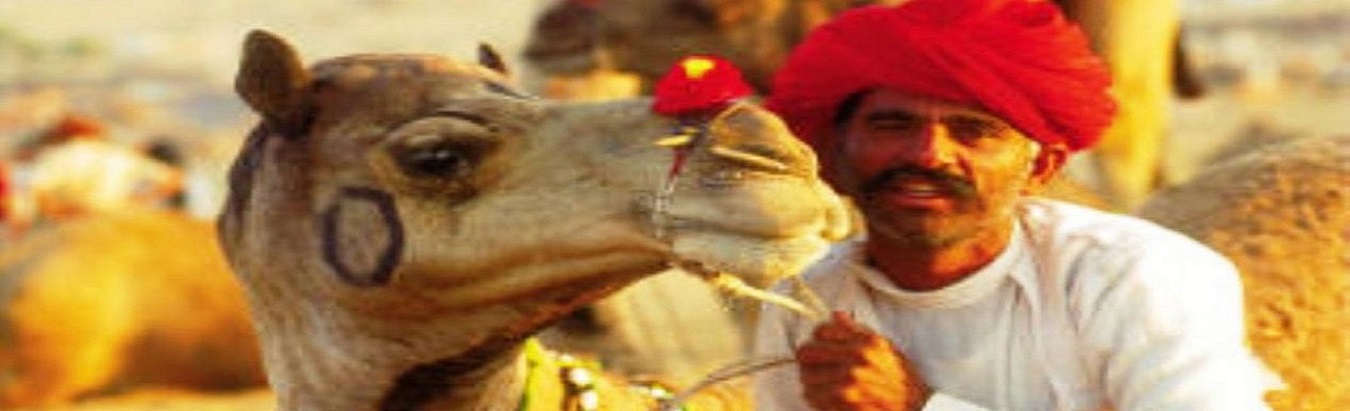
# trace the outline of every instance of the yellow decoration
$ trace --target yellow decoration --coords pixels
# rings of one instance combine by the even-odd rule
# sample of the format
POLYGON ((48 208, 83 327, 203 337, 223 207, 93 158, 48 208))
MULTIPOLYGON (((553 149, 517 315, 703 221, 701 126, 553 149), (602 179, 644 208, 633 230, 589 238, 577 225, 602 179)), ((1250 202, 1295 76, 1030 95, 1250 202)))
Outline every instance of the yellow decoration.
POLYGON ((688 58, 681 62, 681 65, 687 77, 691 79, 700 79, 715 66, 715 62, 710 59, 698 57, 691 57, 693 58, 688 58))

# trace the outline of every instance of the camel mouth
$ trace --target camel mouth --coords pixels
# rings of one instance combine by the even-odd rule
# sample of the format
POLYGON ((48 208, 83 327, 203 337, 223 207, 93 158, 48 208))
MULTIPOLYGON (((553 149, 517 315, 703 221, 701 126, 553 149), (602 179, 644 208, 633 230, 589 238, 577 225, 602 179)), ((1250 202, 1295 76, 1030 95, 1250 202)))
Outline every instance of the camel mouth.
POLYGON ((815 235, 769 238, 739 235, 720 235, 715 233, 678 237, 674 243, 674 252, 670 264, 676 267, 697 267, 696 271, 726 273, 756 285, 765 286, 779 279, 798 274, 808 265, 823 256, 832 242, 826 237, 815 235))
POLYGON ((572 299, 590 300, 597 299, 634 281, 668 268, 669 246, 648 240, 642 247, 629 247, 581 250, 562 247, 536 254, 521 254, 504 259, 516 262, 505 268, 500 268, 491 276, 446 275, 442 268, 434 264, 420 268, 407 266, 398 274, 405 289, 446 309, 472 309, 489 305, 508 304, 520 301, 547 302, 548 307, 570 306, 572 299), (594 290, 602 290, 599 296, 587 297, 594 290))
MULTIPOLYGON (((807 193, 797 193, 796 201, 785 201, 791 190, 777 184, 761 185, 744 193, 769 202, 756 201, 754 207, 740 207, 727 200, 741 197, 717 195, 700 197, 702 201, 672 201, 664 205, 658 199, 651 204, 640 204, 651 216, 657 238, 671 245, 673 266, 690 266, 693 262, 702 269, 730 274, 760 285, 801 272, 810 263, 823 256, 831 244, 852 235, 856 224, 842 198, 835 196, 824 186, 815 187, 807 193)), ((779 179, 785 183, 791 179, 779 179)))
MULTIPOLYGON (((565 317, 572 312, 612 294, 632 282, 668 268, 663 264, 656 264, 647 269, 631 270, 597 273, 569 281, 547 284, 525 293, 531 295, 527 300, 536 301, 536 308, 543 307, 540 312, 546 313, 540 318, 540 324, 533 331, 544 328, 565 317)), ((520 301, 519 297, 510 297, 507 301, 520 301)))
POLYGON ((686 233, 692 233, 703 236, 721 236, 741 238, 756 241, 776 241, 807 237, 829 237, 821 224, 788 225, 780 221, 766 220, 750 221, 750 219, 732 220, 723 219, 677 216, 672 216, 662 221, 662 230, 671 233, 666 237, 677 237, 686 233))

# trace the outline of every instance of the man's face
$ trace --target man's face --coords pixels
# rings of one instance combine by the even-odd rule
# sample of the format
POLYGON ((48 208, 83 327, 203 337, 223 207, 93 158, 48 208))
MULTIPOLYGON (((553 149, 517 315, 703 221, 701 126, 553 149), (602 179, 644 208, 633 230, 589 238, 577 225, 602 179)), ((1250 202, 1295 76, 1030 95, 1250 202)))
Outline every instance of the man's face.
POLYGON ((940 247, 1006 227, 1017 199, 1031 185, 1040 181, 1036 146, 1032 141, 998 118, 972 107, 881 89, 864 95, 857 109, 836 131, 842 139, 834 157, 830 159, 835 187, 854 199, 865 215, 870 236, 883 236, 906 244, 940 247))

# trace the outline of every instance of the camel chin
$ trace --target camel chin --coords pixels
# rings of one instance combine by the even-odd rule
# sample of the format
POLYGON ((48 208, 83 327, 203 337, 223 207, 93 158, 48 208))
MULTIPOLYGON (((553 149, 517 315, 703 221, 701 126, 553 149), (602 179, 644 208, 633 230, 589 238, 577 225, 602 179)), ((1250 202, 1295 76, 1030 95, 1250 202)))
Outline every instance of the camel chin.
POLYGON ((691 236, 676 243, 675 252, 678 257, 676 265, 692 271, 728 273, 761 287, 771 284, 776 280, 798 273, 823 253, 831 242, 823 237, 797 237, 768 240, 755 238, 727 236, 691 236))

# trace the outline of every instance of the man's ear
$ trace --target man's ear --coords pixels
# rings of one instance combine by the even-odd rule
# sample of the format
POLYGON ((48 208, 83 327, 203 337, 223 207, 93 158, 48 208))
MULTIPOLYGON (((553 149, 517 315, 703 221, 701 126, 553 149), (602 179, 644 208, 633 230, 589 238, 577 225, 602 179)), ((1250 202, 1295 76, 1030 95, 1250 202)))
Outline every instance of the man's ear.
POLYGON ((1029 171, 1028 182, 1025 190, 1028 194, 1041 191, 1057 177, 1067 161, 1069 150, 1063 144, 1042 144, 1032 161, 1029 171))

